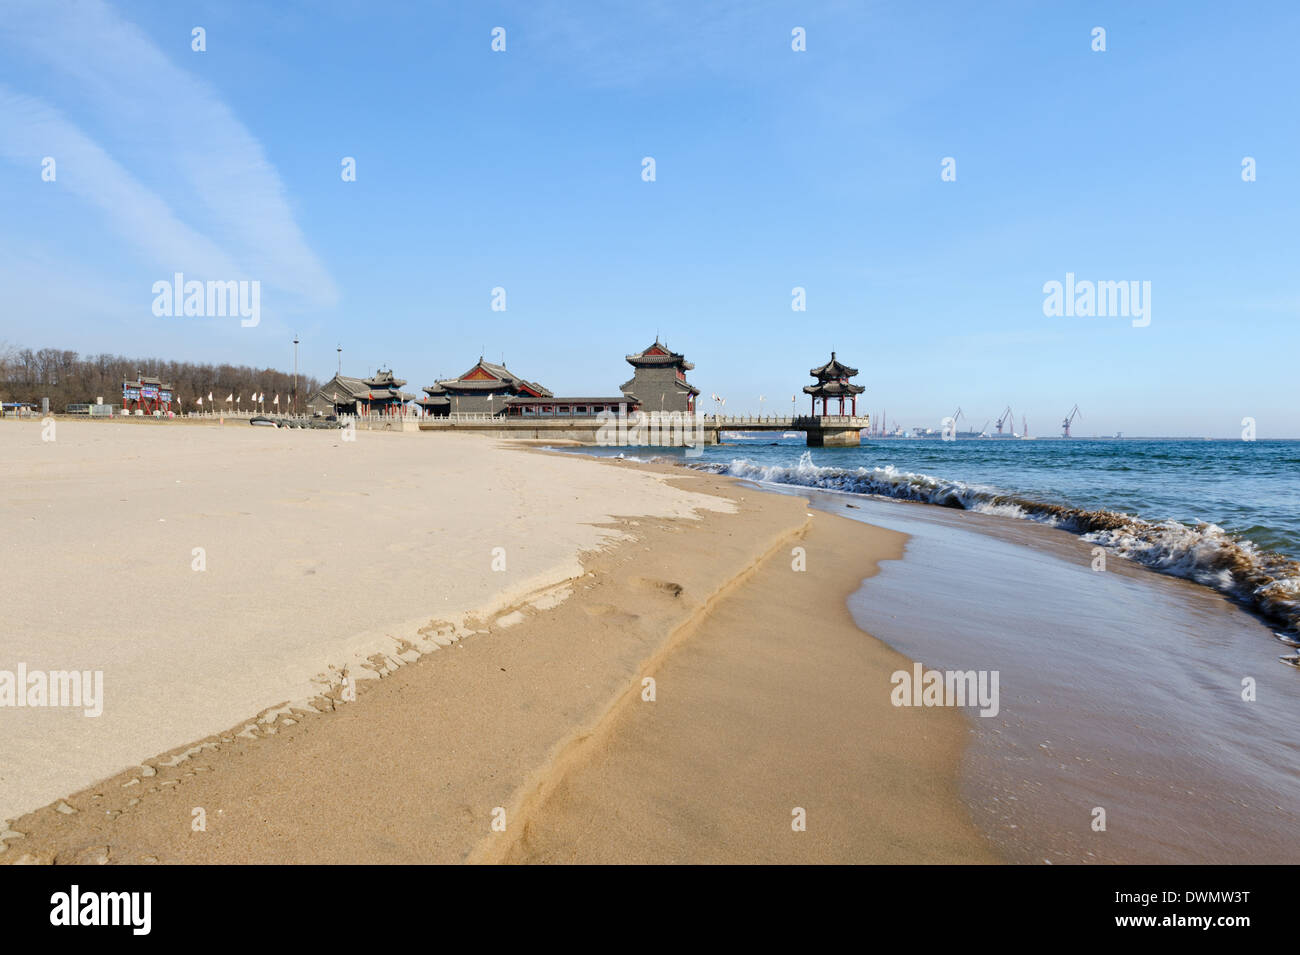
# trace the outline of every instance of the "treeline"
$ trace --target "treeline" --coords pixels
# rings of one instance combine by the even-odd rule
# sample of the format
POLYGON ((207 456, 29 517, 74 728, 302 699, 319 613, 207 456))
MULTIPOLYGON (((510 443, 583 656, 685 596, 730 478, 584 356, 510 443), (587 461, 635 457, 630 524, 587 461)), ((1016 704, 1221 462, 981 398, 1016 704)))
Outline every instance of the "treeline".
MULTIPOLYGON (((242 395, 245 407, 254 392, 266 392, 268 406, 275 395, 280 394, 283 408, 293 392, 293 373, 245 366, 201 364, 103 354, 82 356, 73 351, 54 349, 18 349, 0 344, 0 396, 4 401, 30 402, 39 406, 41 398, 49 397, 52 410, 60 412, 70 403, 92 403, 101 396, 106 404, 121 405, 123 380, 133 380, 139 375, 155 377, 171 385, 184 410, 195 410, 197 398, 212 394, 221 405, 228 394, 242 395)), ((299 375, 298 382, 299 407, 320 385, 316 378, 299 375)))

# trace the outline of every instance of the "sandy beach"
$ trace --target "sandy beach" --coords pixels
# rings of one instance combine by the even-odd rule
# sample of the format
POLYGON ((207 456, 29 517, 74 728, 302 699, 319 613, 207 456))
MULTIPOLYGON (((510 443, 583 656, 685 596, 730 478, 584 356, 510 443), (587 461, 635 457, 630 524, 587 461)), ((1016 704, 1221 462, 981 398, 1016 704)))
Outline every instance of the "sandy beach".
POLYGON ((39 424, 5 422, 0 430, 6 488, 4 573, 10 625, 1 645, 4 667, 103 670, 103 715, 93 718, 61 708, 0 709, 0 815, 10 820, 0 862, 989 861, 995 858, 958 799, 957 771, 967 732, 959 711, 889 707, 889 674, 909 663, 855 626, 845 600, 880 562, 900 557, 904 536, 807 509, 800 498, 756 493, 730 479, 660 467, 562 456, 469 436, 316 432, 59 422, 56 442, 41 442, 39 424), (797 809, 806 817, 806 832, 791 827, 797 809))

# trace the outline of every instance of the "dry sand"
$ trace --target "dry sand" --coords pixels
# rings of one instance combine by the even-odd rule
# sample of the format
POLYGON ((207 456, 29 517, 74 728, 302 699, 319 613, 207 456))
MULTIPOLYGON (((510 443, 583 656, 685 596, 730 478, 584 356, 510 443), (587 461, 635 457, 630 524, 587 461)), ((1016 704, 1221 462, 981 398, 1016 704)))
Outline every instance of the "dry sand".
POLYGON ((579 556, 619 536, 598 526, 618 515, 692 516, 694 509, 731 505, 571 457, 524 455, 471 436, 359 432, 351 443, 338 432, 253 428, 244 423, 192 428, 163 423, 59 421, 53 442, 43 441, 40 422, 0 421, 0 526, 5 544, 0 557, 5 626, 0 638, 0 670, 103 670, 104 714, 94 719, 66 709, 0 709, 0 819, 11 818, 174 746, 227 728, 270 707, 305 704, 338 680, 341 667, 369 677, 360 660, 438 647, 422 630, 435 618, 452 624, 583 573, 579 556), (204 570, 196 570, 195 548, 201 548, 204 570), (503 555, 505 571, 492 570, 503 555))
POLYGON ((684 861, 990 861, 956 794, 956 770, 967 727, 954 710, 890 708, 888 675, 908 662, 854 627, 844 599, 880 560, 899 556, 902 536, 806 510, 801 499, 749 491, 723 478, 505 449, 488 439, 446 435, 360 435, 352 446, 322 432, 129 428, 94 422, 75 429, 64 458, 46 461, 0 426, 9 496, 3 510, 6 531, 33 514, 46 525, 26 536, 55 571, 47 585, 17 601, 23 623, 2 639, 3 656, 37 665, 52 640, 79 667, 92 646, 106 661, 106 713, 123 721, 93 739, 74 719, 16 724, 36 711, 1 710, 5 798, 76 794, 16 820, 1 861, 220 862, 684 861), (195 582, 168 566, 198 536, 226 555, 275 551, 295 576, 262 581, 252 559, 222 584, 226 599, 195 612, 195 582), (300 691, 320 692, 311 676, 373 647, 387 639, 382 679, 361 683, 357 700, 246 719, 300 691), (56 616, 38 609, 78 586, 68 573, 108 549, 95 592, 56 616), (129 571, 134 553, 169 585, 150 588, 129 571), (159 615, 207 628, 199 639, 151 621, 159 615), (493 613, 452 626, 419 627, 488 605, 493 613), (492 546, 507 546, 509 575, 487 573, 492 546), (305 562, 331 582, 298 595, 305 562), (153 541, 155 513, 187 532, 153 541), (41 778, 42 790, 11 770, 14 754, 41 778), (796 545, 807 549, 808 572, 790 568, 796 545), (807 810, 807 832, 791 830, 792 808, 807 810), (642 702, 642 679, 656 680, 656 701, 642 702), (414 648, 396 660, 395 639, 405 634, 414 648), (104 498, 123 498, 128 508, 105 510, 104 498), (137 699, 156 680, 158 701, 137 699), (86 759, 103 742, 113 756, 86 759))

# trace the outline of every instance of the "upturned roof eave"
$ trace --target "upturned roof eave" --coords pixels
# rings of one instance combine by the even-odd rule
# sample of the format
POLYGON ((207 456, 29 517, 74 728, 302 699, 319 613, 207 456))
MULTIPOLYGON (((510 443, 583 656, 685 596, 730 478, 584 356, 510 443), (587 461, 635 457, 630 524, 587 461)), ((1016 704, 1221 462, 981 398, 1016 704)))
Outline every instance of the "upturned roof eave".
POLYGON ((838 396, 843 395, 854 395, 863 393, 866 389, 862 386, 836 381, 828 381, 806 386, 802 389, 805 394, 838 396))

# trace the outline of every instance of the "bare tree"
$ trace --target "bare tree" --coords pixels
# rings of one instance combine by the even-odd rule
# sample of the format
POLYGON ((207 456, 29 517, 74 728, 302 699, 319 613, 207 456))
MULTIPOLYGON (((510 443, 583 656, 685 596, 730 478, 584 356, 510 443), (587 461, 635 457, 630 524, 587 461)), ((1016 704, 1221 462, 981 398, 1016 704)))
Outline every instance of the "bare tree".
MULTIPOLYGON (((157 377, 172 385, 174 394, 186 411, 196 407, 198 398, 213 394, 219 402, 229 393, 241 394, 247 402, 253 392, 283 395, 281 408, 291 392, 293 377, 291 373, 269 368, 260 369, 244 366, 199 364, 150 358, 129 358, 107 354, 79 357, 76 352, 48 348, 34 352, 30 349, 18 349, 0 342, 0 392, 6 400, 38 403, 42 397, 49 397, 53 408, 60 411, 69 403, 93 402, 100 397, 111 404, 120 401, 122 383, 141 374, 157 377)), ((320 386, 317 379, 299 375, 300 394, 309 394, 320 386)))

